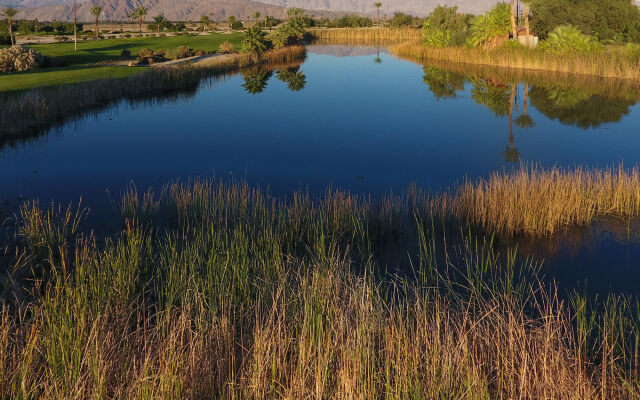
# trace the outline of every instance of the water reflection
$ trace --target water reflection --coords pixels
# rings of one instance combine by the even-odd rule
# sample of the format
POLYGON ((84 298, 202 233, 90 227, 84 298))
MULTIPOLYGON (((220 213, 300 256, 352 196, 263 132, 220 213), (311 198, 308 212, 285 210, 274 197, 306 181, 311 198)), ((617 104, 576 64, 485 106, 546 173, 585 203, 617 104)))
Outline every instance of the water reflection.
POLYGON ((299 91, 303 89, 306 85, 306 75, 300 71, 300 67, 296 66, 278 70, 277 72, 277 76, 279 80, 287 84, 288 88, 292 91, 299 91))
POLYGON ((241 85, 249 94, 255 95, 263 92, 266 88, 269 80, 274 73, 271 71, 257 69, 255 70, 247 71, 242 73, 243 78, 245 82, 241 85))
POLYGON ((425 65, 423 81, 437 100, 457 98, 465 89, 465 84, 470 83, 472 87, 470 91, 471 97, 477 104, 485 107, 498 117, 509 116, 511 129, 512 121, 519 127, 525 129, 534 127, 535 123, 529 114, 529 104, 542 114, 552 120, 557 120, 563 124, 575 126, 585 129, 597 128, 604 124, 619 122, 630 113, 630 108, 640 101, 640 95, 636 87, 622 82, 604 81, 593 78, 584 78, 574 84, 552 79, 541 79, 535 74, 528 76, 524 73, 519 74, 507 71, 503 73, 474 72, 475 67, 463 66, 467 71, 459 72, 460 67, 455 67, 458 71, 431 65, 425 65), (518 97, 521 89, 524 93, 522 114, 513 121, 513 107, 517 107, 515 101, 518 97))

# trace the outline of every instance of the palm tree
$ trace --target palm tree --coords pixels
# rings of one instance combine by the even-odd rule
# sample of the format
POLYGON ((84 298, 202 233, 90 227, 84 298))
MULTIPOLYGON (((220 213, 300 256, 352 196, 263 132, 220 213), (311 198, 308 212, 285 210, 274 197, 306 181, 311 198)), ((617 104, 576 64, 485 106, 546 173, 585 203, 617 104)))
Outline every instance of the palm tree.
POLYGON ((517 29, 515 13, 515 9, 514 0, 510 0, 510 6, 511 22, 513 37, 514 40, 516 40, 518 35, 517 33, 517 29))
POLYGON ((229 27, 233 30, 235 22, 236 22, 236 17, 232 15, 228 17, 228 21, 229 27))
POLYGON ((153 19, 156 27, 156 31, 158 37, 160 32, 160 31, 166 21, 166 18, 164 17, 165 16, 161 14, 159 15, 153 17, 153 19))
POLYGON ((261 15, 261 13, 256 11, 256 12, 253 13, 253 15, 255 22, 256 26, 258 23, 258 21, 261 15))
POLYGON ((207 28, 210 24, 210 20, 209 16, 205 15, 202 15, 200 19, 200 22, 202 26, 203 32, 205 32, 206 34, 207 28))
POLYGON ((9 31, 12 46, 15 45, 15 42, 12 31, 12 21, 13 17, 15 17, 18 12, 17 9, 11 7, 7 7, 9 8, 5 8, 2 12, 2 15, 6 17, 8 21, 9 31))
POLYGON ((90 9, 91 14, 94 16, 96 29, 95 30, 95 35, 97 41, 99 38, 99 17, 103 10, 103 8, 102 7, 97 5, 93 5, 90 9))
POLYGON ((377 24, 376 24, 379 28, 380 14, 380 7, 381 9, 382 3, 380 2, 375 2, 374 5, 376 7, 377 11, 377 24))
POLYGON ((142 25, 144 18, 148 13, 148 9, 146 7, 140 6, 134 10, 133 16, 137 18, 139 23, 139 32, 142 33, 142 25))

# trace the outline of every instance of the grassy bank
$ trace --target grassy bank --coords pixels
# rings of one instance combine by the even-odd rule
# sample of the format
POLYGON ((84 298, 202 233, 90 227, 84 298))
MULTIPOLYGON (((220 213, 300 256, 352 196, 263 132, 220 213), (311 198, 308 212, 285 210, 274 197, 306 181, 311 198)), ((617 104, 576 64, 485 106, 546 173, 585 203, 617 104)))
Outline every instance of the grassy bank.
POLYGON ((432 60, 471 64, 489 65, 497 67, 535 70, 597 76, 596 77, 640 80, 640 54, 636 51, 631 51, 622 46, 608 46, 604 51, 584 54, 575 52, 569 53, 556 53, 545 51, 541 49, 528 49, 524 47, 501 46, 489 51, 482 48, 452 47, 440 48, 424 46, 420 40, 406 42, 390 47, 390 52, 399 56, 408 57, 420 61, 427 61, 432 60))
POLYGON ((194 182, 168 185, 159 195, 132 190, 122 198, 122 231, 98 246, 91 233, 83 232, 81 210, 25 204, 16 222, 17 242, 0 260, 12 278, 3 280, 0 319, 0 396, 4 398, 320 398, 603 399, 636 399, 639 395, 640 313, 633 302, 612 296, 598 308, 580 296, 572 295, 570 305, 559 301, 556 293, 537 284, 533 265, 515 263, 514 253, 496 254, 488 241, 461 234, 459 246, 443 247, 437 244, 428 210, 415 190, 403 198, 389 198, 378 203, 333 191, 318 199, 300 193, 285 204, 247 185, 194 182), (385 267, 377 261, 381 248, 398 245, 398 235, 412 228, 419 233, 419 251, 412 256, 414 267, 410 279, 378 273, 385 267))
POLYGON ((170 95, 178 91, 195 89, 202 79, 218 76, 252 66, 298 62, 302 61, 306 55, 305 48, 296 46, 270 51, 259 57, 253 55, 241 54, 213 60, 210 63, 196 66, 187 65, 179 67, 144 69, 134 76, 118 79, 111 78, 95 80, 85 83, 64 85, 56 87, 33 90, 17 96, 0 100, 0 139, 7 140, 12 137, 24 137, 37 134, 72 118, 96 109, 101 109, 124 99, 134 100, 166 95, 170 95))
POLYGON ((97 41, 93 40, 78 42, 78 52, 75 51, 73 42, 65 42, 28 46, 45 56, 54 57, 64 62, 68 67, 36 69, 38 70, 10 74, 4 73, 0 74, 0 92, 6 92, 31 89, 42 86, 52 86, 69 83, 74 83, 109 77, 116 78, 127 76, 140 72, 142 70, 115 66, 100 66, 100 63, 122 60, 121 52, 126 49, 134 56, 142 49, 149 48, 153 50, 168 49, 175 49, 182 46, 194 49, 210 51, 217 51, 222 42, 227 41, 233 43, 235 48, 239 49, 242 36, 239 32, 230 34, 217 34, 189 36, 130 38, 101 40, 97 41))

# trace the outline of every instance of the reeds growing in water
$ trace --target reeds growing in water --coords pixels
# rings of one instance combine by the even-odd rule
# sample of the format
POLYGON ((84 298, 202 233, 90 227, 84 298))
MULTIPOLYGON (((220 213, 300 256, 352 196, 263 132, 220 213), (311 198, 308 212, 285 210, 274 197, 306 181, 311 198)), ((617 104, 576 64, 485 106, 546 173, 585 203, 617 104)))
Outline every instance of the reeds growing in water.
POLYGON ((37 204, 26 204, 16 222, 16 241, 0 259, 9 274, 3 279, 0 322, 0 398, 115 398, 409 398, 636 399, 640 394, 640 312, 633 301, 612 296, 598 309, 585 298, 574 294, 569 305, 537 280, 535 264, 517 262, 514 251, 498 255, 489 240, 462 233, 458 245, 447 248, 435 241, 434 220, 425 196, 415 189, 402 198, 391 197, 375 202, 341 192, 328 192, 320 198, 298 193, 287 203, 244 184, 197 181, 170 184, 158 195, 130 190, 122 199, 122 230, 99 245, 92 234, 79 229, 82 212, 57 208, 41 211, 37 204), (417 231, 418 250, 408 274, 383 274, 377 256, 381 246, 397 244, 397 238, 406 228, 417 231))
POLYGON ((596 169, 581 167, 570 169, 553 168, 549 169, 525 166, 510 172, 494 173, 487 179, 466 182, 448 193, 434 198, 432 208, 442 215, 452 216, 456 219, 469 222, 488 232, 502 233, 512 235, 522 233, 533 235, 548 235, 564 228, 589 224, 600 218, 607 216, 620 217, 629 219, 640 215, 640 170, 636 167, 626 170, 622 165, 615 168, 606 168, 596 169))

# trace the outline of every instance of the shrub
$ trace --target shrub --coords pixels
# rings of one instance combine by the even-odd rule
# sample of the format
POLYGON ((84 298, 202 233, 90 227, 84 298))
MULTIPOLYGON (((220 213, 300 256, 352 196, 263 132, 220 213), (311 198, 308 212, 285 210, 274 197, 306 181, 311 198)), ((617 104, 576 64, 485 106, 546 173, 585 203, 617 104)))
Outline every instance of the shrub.
POLYGON ((123 49, 121 52, 121 56, 123 57, 127 57, 127 58, 131 56, 131 54, 130 50, 126 49, 123 49))
POLYGON ((57 41, 67 41, 70 39, 66 36, 55 36, 54 40, 57 41))
POLYGON ((371 27, 373 24, 371 18, 366 17, 362 17, 354 15, 346 15, 337 20, 333 23, 328 25, 331 27, 345 28, 346 27, 371 27))
POLYGON ((40 65, 40 55, 32 49, 28 49, 21 46, 14 46, 0 50, 0 72, 27 71, 35 68, 40 65))
POLYGON ((11 38, 8 34, 0 33, 0 45, 11 45, 11 38))
POLYGON ((234 52, 234 46, 231 42, 227 41, 224 41, 224 42, 220 44, 220 52, 224 54, 229 54, 234 52))
POLYGON ((410 15, 399 12, 396 12, 392 18, 390 19, 389 24, 392 27, 398 28, 400 27, 412 25, 420 20, 410 15))
POLYGON ((468 39, 470 21, 469 16, 458 13, 458 7, 437 6, 425 21, 423 28, 424 43, 429 46, 442 47, 464 44, 468 39))
POLYGON ((146 48, 139 51, 137 56, 139 59, 143 59, 149 57, 153 57, 154 55, 154 51, 151 49, 146 48))
POLYGON ((589 35, 584 34, 577 28, 570 25, 558 27, 551 32, 546 40, 542 42, 541 47, 547 50, 555 52, 565 52, 569 51, 588 52, 596 51, 600 49, 601 45, 589 35))
POLYGON ((129 33, 127 33, 123 35, 125 38, 131 38, 132 35, 129 33))

